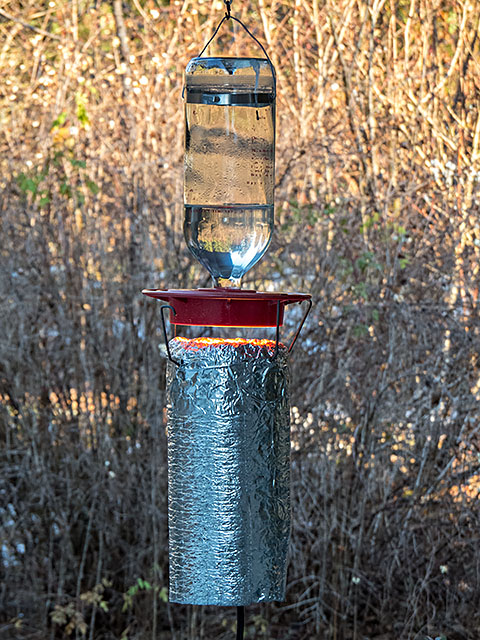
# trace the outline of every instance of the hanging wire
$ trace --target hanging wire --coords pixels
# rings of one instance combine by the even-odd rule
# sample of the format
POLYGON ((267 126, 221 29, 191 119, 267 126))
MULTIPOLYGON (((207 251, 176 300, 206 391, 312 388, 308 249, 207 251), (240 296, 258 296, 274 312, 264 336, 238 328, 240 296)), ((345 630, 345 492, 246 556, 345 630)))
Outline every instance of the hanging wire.
POLYGON ((216 28, 214 32, 200 53, 197 57, 201 57, 213 40, 226 20, 232 20, 241 25, 246 32, 258 45, 261 49, 270 67, 272 73, 274 86, 274 98, 276 95, 276 75, 274 67, 266 50, 262 44, 252 33, 244 23, 239 19, 233 16, 230 11, 232 2, 232 0, 223 0, 226 7, 226 13, 216 28))
POLYGON ((197 57, 201 57, 210 44, 213 40, 217 34, 224 22, 228 19, 226 15, 225 15, 217 26, 213 34, 197 57))

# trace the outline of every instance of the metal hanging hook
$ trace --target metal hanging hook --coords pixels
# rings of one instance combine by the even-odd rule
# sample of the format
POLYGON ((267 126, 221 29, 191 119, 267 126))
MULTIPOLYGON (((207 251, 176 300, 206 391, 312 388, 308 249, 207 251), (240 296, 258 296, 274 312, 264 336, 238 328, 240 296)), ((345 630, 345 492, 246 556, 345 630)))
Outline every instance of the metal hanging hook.
POLYGON ((166 304, 168 305, 162 305, 160 309, 162 325, 164 339, 168 357, 169 361, 180 367, 181 363, 172 358, 170 350, 165 321, 164 310, 169 309, 175 317, 177 315, 175 310, 173 306, 166 304))
POLYGON ((225 16, 228 20, 229 19, 231 18, 231 8, 232 0, 224 0, 224 3, 226 7, 226 11, 225 16))

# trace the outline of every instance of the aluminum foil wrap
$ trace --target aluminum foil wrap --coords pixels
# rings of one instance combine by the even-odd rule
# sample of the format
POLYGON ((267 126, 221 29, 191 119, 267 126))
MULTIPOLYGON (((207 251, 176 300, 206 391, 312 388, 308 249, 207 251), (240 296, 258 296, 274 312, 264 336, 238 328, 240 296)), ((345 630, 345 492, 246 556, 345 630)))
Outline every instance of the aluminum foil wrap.
POLYGON ((174 339, 169 342, 172 357, 180 362, 178 366, 168 363, 168 444, 170 601, 184 604, 241 606, 261 601, 283 600, 285 596, 286 559, 290 528, 290 448, 287 361, 287 350, 281 345, 277 356, 273 360, 274 342, 266 340, 174 339))

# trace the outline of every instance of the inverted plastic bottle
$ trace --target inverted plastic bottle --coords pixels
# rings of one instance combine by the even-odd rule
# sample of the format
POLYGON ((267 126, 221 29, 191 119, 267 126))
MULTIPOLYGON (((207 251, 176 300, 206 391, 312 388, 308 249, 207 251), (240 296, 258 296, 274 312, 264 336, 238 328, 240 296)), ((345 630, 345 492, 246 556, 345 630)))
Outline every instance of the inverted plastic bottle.
POLYGON ((274 71, 269 60, 258 58, 199 58, 190 60, 185 73, 185 170, 184 193, 185 210, 184 233, 188 249, 211 274, 217 286, 239 286, 241 278, 264 254, 271 240, 274 222, 275 89, 274 71))

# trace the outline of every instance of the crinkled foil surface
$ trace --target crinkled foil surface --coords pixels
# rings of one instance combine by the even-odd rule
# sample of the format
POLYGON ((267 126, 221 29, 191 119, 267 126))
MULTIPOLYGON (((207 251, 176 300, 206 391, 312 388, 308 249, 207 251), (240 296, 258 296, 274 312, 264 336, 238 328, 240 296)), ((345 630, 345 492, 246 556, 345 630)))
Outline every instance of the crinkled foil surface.
POLYGON ((287 351, 282 345, 276 358, 272 360, 274 342, 265 340, 254 341, 174 338, 169 344, 173 358, 181 362, 178 367, 169 363, 168 378, 169 553, 170 567, 170 601, 187 604, 239 606, 261 601, 283 600, 285 596, 286 558, 290 529, 290 457, 289 412, 287 381, 287 351))

